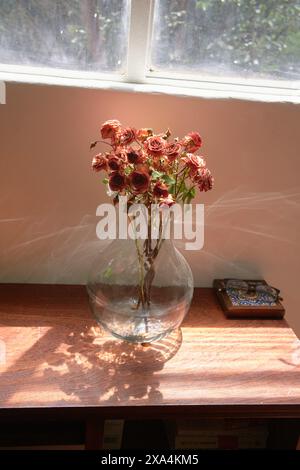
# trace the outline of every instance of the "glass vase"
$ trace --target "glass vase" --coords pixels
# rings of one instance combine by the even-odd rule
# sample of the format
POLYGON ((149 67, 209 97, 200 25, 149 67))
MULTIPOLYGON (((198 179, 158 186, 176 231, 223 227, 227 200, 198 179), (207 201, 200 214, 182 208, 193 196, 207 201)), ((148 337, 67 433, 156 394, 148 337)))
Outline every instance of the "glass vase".
POLYGON ((129 238, 125 240, 118 239, 113 241, 105 251, 100 254, 91 271, 87 286, 91 308, 98 323, 116 337, 134 343, 148 343, 162 338, 180 325, 189 308, 193 293, 193 278, 191 270, 183 255, 178 251, 171 239, 145 240, 139 239, 133 240, 129 238))

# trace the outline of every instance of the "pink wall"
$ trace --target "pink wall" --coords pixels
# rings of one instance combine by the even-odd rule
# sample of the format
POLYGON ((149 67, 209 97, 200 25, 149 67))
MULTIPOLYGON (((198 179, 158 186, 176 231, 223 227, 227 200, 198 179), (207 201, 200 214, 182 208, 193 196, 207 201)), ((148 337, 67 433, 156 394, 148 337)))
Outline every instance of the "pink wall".
POLYGON ((198 198, 206 207, 205 247, 202 251, 185 253, 193 270, 196 285, 211 285, 212 278, 227 276, 264 277, 272 284, 282 289, 288 320, 300 335, 300 316, 298 312, 298 287, 300 260, 300 181, 300 106, 289 104, 258 103, 234 100, 211 100, 84 89, 17 84, 7 84, 7 105, 0 105, 0 223, 0 282, 84 283, 95 251, 100 246, 95 234, 96 221, 95 211, 98 204, 108 199, 96 175, 90 172, 89 142, 98 137, 99 124, 109 118, 117 118, 126 124, 138 127, 153 126, 159 131, 169 126, 176 135, 183 135, 190 130, 199 130, 205 141, 203 152, 216 179, 215 190, 198 198))

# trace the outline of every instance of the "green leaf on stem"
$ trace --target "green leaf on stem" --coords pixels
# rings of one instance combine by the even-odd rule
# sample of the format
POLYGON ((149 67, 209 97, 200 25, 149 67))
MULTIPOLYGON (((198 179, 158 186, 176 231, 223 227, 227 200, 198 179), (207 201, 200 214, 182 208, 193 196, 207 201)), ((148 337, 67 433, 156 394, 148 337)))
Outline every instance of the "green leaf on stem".
POLYGON ((194 187, 190 188, 189 193, 192 198, 194 198, 196 195, 196 189, 197 188, 194 187))
POLYGON ((152 180, 156 180, 162 177, 163 173, 155 170, 153 170, 151 174, 151 176, 152 180))
POLYGON ((172 177, 166 174, 163 174, 161 178, 162 178, 164 182, 168 185, 171 185, 175 183, 175 179, 172 177))
POLYGON ((186 193, 187 189, 184 179, 182 179, 178 184, 178 194, 182 194, 184 195, 186 193))
POLYGON ((189 204, 194 198, 196 194, 196 192, 195 187, 191 187, 190 189, 187 189, 183 197, 183 202, 189 204))
POLYGON ((175 189, 176 187, 175 183, 173 184, 171 184, 168 189, 168 190, 171 195, 175 195, 175 189))

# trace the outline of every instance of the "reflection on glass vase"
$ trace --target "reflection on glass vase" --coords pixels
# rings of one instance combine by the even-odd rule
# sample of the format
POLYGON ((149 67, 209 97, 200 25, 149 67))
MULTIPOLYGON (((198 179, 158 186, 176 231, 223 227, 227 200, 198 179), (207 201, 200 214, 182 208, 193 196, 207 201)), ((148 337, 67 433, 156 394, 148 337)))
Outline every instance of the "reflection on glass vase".
POLYGON ((100 253, 90 274, 87 287, 91 308, 98 322, 115 337, 135 343, 144 343, 158 340, 180 325, 189 308, 193 293, 193 278, 191 270, 186 260, 175 247, 172 240, 166 239, 150 240, 152 239, 122 240, 118 239, 113 241, 105 251, 100 253))

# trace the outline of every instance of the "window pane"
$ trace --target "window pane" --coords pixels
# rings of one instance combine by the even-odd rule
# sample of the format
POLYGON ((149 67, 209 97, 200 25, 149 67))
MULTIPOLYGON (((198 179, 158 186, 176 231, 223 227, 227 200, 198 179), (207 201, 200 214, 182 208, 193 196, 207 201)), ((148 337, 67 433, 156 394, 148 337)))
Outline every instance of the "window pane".
POLYGON ((36 66, 86 71, 108 72, 120 72, 124 71, 126 63, 128 27, 128 0, 0 0, 0 63, 36 66))
POLYGON ((215 77, 232 77, 300 80, 300 0, 156 0, 155 7, 151 54, 151 70, 160 71, 190 72, 200 74, 202 78, 215 77))

